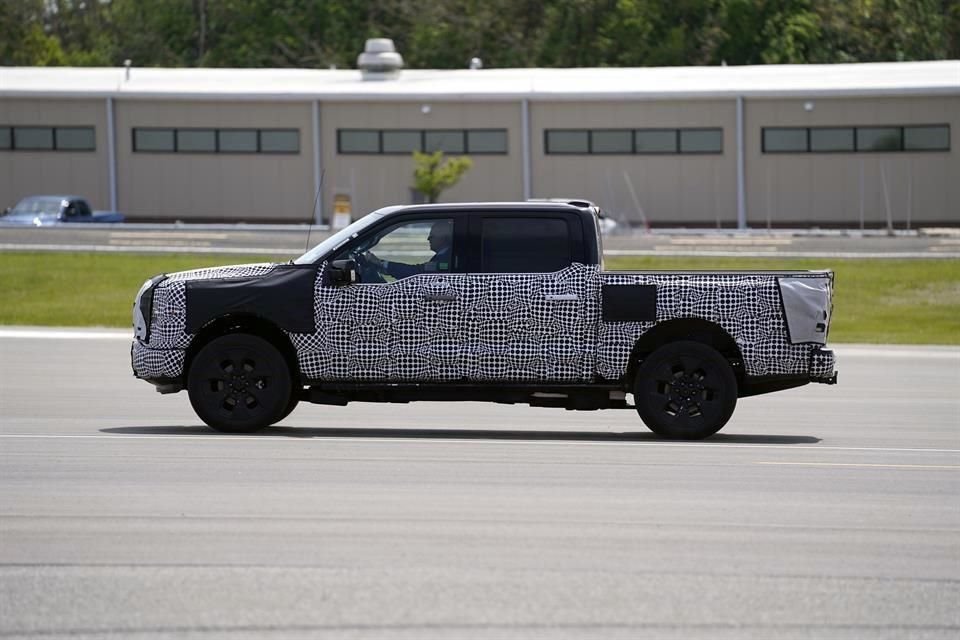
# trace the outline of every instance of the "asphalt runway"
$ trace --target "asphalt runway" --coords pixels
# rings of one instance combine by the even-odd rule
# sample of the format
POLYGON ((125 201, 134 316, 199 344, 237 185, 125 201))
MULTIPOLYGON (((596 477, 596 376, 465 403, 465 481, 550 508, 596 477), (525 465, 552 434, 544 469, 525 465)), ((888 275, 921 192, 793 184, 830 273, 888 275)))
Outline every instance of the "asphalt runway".
POLYGON ((840 381, 742 400, 731 422, 715 437, 699 444, 656 441, 632 411, 583 412, 476 404, 301 406, 279 426, 255 436, 220 436, 199 424, 184 394, 163 397, 130 376, 127 339, 115 332, 1 330, 0 340, 0 638, 638 638, 956 638, 960 630, 960 350, 954 348, 838 346, 840 381))

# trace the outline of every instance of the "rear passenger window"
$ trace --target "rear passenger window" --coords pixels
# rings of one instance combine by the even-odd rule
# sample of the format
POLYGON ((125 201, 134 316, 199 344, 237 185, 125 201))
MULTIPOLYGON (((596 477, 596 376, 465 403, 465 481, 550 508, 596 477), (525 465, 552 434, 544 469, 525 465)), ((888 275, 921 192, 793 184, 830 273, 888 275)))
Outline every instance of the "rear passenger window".
POLYGON ((532 273, 557 271, 571 265, 571 238, 567 220, 560 218, 505 218, 483 218, 481 228, 481 271, 485 273, 532 273))

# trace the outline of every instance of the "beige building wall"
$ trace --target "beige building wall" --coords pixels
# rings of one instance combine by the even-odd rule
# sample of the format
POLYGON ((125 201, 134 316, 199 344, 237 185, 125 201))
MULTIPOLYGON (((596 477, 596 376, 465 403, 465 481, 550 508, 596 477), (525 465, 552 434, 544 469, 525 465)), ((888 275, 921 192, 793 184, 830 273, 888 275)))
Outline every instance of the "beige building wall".
POLYGON ((875 97, 836 99, 749 99, 745 101, 745 156, 748 223, 751 227, 816 224, 858 227, 862 213, 865 226, 885 226, 888 218, 897 229, 920 224, 960 224, 960 96, 924 96, 899 98, 875 97), (763 127, 867 126, 872 125, 915 125, 920 124, 949 124, 951 131, 951 151, 847 153, 762 153, 762 132, 763 127), (813 109, 803 108, 808 101, 813 109))
POLYGON ((441 202, 522 200, 523 196, 522 142, 520 134, 521 114, 519 103, 411 102, 328 102, 321 105, 322 161, 325 171, 323 191, 325 220, 330 220, 334 194, 338 192, 352 194, 351 202, 354 219, 383 206, 410 203, 414 164, 411 155, 339 154, 337 148, 337 129, 507 129, 507 154, 472 155, 473 166, 455 186, 441 195, 441 202), (428 113, 424 113, 424 104, 429 106, 428 113))
POLYGON ((0 150, 0 210, 13 205, 24 196, 50 194, 74 194, 86 197, 93 208, 105 210, 110 207, 106 115, 106 100, 71 100, 53 99, 31 100, 3 98, 0 102, 0 126, 95 126, 96 151, 16 151, 0 150))
POLYGON ((577 197, 592 200, 615 217, 639 225, 644 215, 651 224, 666 226, 689 224, 736 226, 736 179, 735 100, 711 101, 644 101, 531 103, 532 197, 577 197), (546 155, 544 130, 565 128, 584 129, 619 128, 723 128, 723 154, 603 155, 546 155), (639 206, 634 201, 629 184, 633 187, 639 206))
POLYGON ((197 102, 192 101, 116 100, 117 155, 120 209, 135 219, 280 222, 306 222, 312 219, 314 188, 312 117, 310 103, 197 102), (295 128, 300 130, 298 154, 241 153, 165 153, 133 151, 133 129, 139 127, 264 128, 295 128))

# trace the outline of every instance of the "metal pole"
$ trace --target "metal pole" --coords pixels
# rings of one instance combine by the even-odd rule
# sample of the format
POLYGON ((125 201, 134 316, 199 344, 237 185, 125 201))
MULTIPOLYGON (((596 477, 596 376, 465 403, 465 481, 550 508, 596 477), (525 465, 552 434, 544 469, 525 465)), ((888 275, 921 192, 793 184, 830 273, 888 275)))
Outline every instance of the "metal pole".
POLYGON ((864 172, 864 164, 861 158, 859 165, 859 216, 860 230, 863 231, 865 223, 864 216, 865 211, 864 194, 865 187, 864 183, 865 179, 864 172))
POLYGON ((320 192, 322 185, 322 178, 320 120, 320 112, 319 101, 315 100, 312 103, 312 135, 313 157, 314 181, 314 194, 320 193, 319 197, 315 197, 315 209, 313 213, 315 224, 322 224, 323 220, 323 196, 320 192))
POLYGON ((118 209, 117 186, 117 175, 115 144, 115 125, 113 97, 106 97, 107 135, 108 177, 109 188, 110 210, 116 212, 118 209))
POLYGON ((742 96, 738 96, 736 100, 736 151, 737 155, 736 160, 737 184, 737 224, 739 230, 747 230, 747 224, 745 194, 745 170, 744 147, 744 101, 742 96))
POLYGON ((523 196, 524 200, 532 198, 531 177, 530 129, 529 99, 523 99, 521 105, 521 127, 523 175, 523 196))

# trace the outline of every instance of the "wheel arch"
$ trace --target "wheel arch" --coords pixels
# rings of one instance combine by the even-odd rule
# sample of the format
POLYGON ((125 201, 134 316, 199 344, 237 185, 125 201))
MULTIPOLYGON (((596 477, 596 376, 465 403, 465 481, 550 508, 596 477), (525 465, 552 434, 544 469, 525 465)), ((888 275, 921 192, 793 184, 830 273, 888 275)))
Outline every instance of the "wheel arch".
POLYGON ((625 382, 631 388, 642 361, 651 353, 663 345, 680 340, 688 340, 702 343, 715 349, 729 361, 739 384, 743 382, 744 372, 742 353, 734 338, 721 326, 713 322, 699 318, 678 318, 659 323, 638 338, 631 352, 625 382))
POLYGON ((238 333, 245 333, 262 338, 275 347, 285 359, 290 370, 291 380, 295 387, 300 386, 300 374, 296 351, 287 334, 271 321, 254 314, 241 313, 221 316, 212 320, 203 326, 196 334, 187 350, 184 368, 184 380, 188 375, 194 358, 199 351, 213 340, 221 336, 238 333))

